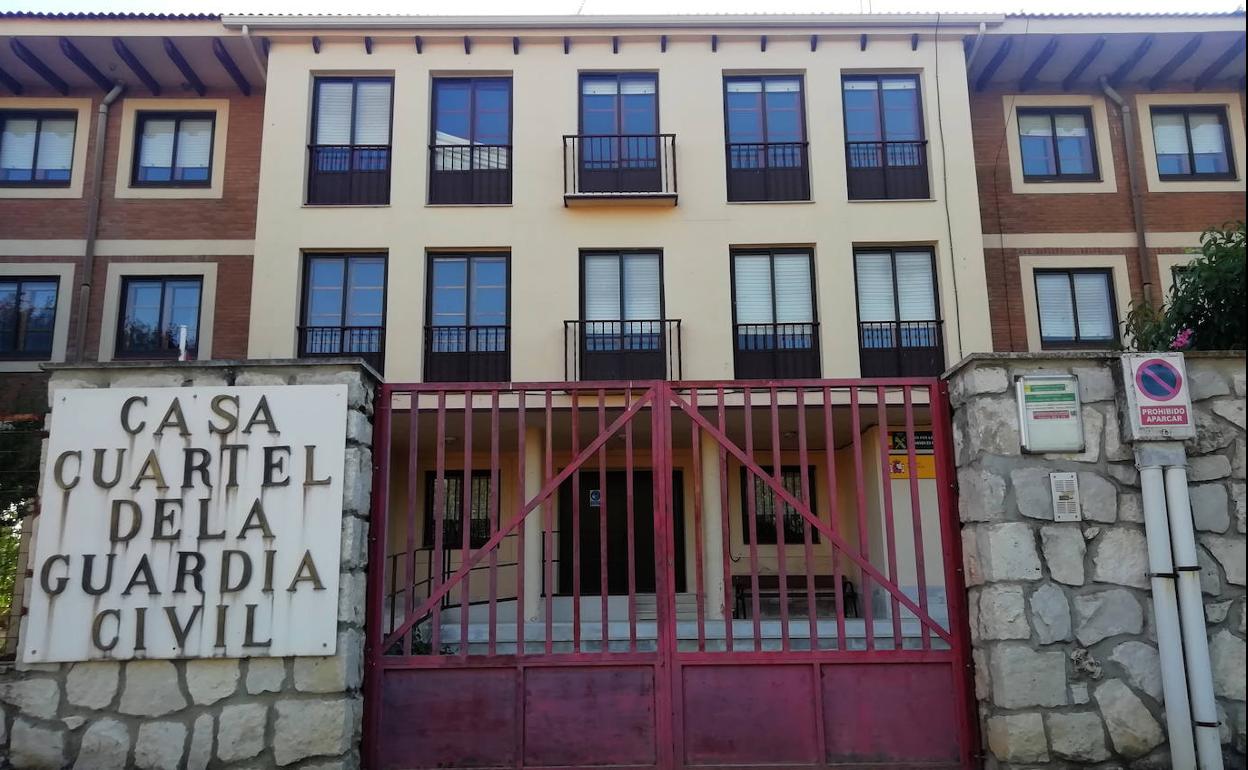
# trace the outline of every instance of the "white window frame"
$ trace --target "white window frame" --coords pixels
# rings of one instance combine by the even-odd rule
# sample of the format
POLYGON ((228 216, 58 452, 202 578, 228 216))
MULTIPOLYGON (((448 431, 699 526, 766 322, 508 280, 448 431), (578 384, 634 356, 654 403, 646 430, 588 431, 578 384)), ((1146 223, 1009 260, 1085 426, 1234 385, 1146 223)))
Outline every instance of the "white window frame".
POLYGON ((136 98, 123 100, 119 132, 120 139, 115 177, 114 197, 119 198, 176 199, 221 199, 223 194, 230 103, 228 99, 197 99, 136 98), (209 186, 157 186, 133 184, 133 162, 137 141, 135 133, 138 115, 142 112, 210 112, 215 114, 211 160, 211 180, 209 186))
POLYGON ((206 361, 212 358, 212 349, 218 262, 177 263, 173 262, 110 262, 108 266, 101 319, 99 341, 98 362, 106 362, 114 360, 119 319, 123 278, 149 276, 182 276, 197 277, 201 278, 200 315, 196 361, 206 361))
POLYGON ((51 355, 47 360, 26 360, 0 361, 0 373, 39 372, 42 363, 60 363, 66 360, 71 311, 75 300, 74 288, 75 263, 26 262, 0 262, 0 278, 39 276, 56 277, 58 285, 51 355))
POLYGON ((1141 93, 1136 96, 1138 126, 1148 190, 1152 192, 1174 192, 1189 193, 1212 192, 1242 192, 1246 191, 1245 175, 1246 135, 1240 94, 1233 92, 1211 92, 1207 93, 1141 93), (1236 178, 1232 180, 1161 180, 1158 172, 1152 122, 1152 110, 1153 106, 1206 106, 1225 108, 1231 142, 1229 149, 1236 178))
POLYGON ((1119 327, 1120 342, 1128 342, 1120 328, 1130 308, 1132 297, 1128 275, 1126 254, 1089 255, 1085 254, 1029 254, 1019 256, 1020 278, 1028 346, 1030 352, 1043 352, 1038 305, 1035 287, 1035 274, 1037 270, 1106 269, 1111 271, 1111 281, 1117 314, 1114 321, 1119 327))
POLYGON ((83 194, 86 160, 91 131, 92 101, 88 98, 37 98, 15 97, 11 98, 0 98, 0 110, 9 111, 63 111, 76 113, 75 134, 70 182, 68 186, 53 187, 23 186, 0 187, 0 199, 71 198, 81 198, 83 194))
POLYGON ((1007 94, 1002 97, 1012 192, 1016 194, 1072 194, 1117 193, 1116 171, 1107 110, 1103 97, 1075 94, 1041 95, 1007 94), (1092 116, 1091 130, 1101 179, 1097 181, 1027 181, 1023 173, 1021 141, 1018 128, 1018 110, 1027 107, 1058 109, 1065 107, 1090 109, 1092 116))

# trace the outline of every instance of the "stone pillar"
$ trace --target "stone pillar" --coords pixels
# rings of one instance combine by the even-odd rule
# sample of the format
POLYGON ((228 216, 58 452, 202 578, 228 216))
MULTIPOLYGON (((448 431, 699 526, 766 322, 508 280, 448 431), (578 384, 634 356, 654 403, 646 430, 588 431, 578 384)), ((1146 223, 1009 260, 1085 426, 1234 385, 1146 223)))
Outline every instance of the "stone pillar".
MULTIPOLYGON (((526 621, 537 621, 541 610, 543 563, 543 524, 544 506, 540 506, 523 521, 525 544, 523 556, 525 580, 524 593, 524 616, 526 621)), ((525 460, 524 495, 526 502, 534 498, 541 491, 543 468, 543 436, 540 428, 525 426, 525 460)))
POLYGON ((704 435, 701 442, 700 456, 702 484, 703 585, 705 592, 705 611, 707 620, 722 620, 727 609, 725 605, 725 587, 723 573, 723 526, 720 470, 718 445, 715 441, 704 435))

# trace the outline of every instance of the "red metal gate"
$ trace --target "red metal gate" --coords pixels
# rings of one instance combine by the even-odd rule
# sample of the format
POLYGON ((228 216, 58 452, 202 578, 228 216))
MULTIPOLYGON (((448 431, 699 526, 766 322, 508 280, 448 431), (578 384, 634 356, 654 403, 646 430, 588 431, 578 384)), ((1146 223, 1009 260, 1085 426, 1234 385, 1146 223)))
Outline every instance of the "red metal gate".
POLYGON ((940 383, 928 380, 683 383, 563 383, 520 385, 385 385, 376 413, 374 503, 370 556, 365 753, 370 768, 741 767, 802 766, 972 767, 974 751, 967 639, 951 473, 947 398, 940 383))

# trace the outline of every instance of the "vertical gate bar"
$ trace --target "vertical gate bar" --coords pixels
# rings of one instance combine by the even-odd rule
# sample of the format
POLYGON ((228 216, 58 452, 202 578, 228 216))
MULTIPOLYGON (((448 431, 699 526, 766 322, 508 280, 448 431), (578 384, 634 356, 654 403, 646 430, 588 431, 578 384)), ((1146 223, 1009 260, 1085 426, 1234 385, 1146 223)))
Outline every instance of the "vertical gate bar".
MULTIPOLYGON (((521 656, 525 654, 525 633, 526 627, 525 586, 526 574, 525 527, 523 523, 517 528, 516 567, 517 580, 516 655, 521 656)), ((522 390, 517 393, 517 472, 515 486, 515 515, 519 515, 526 502, 526 427, 525 410, 527 394, 522 390)), ((536 511, 529 515, 537 515, 536 511)), ((539 579, 540 575, 532 578, 539 579)))
MULTIPOLYGON (((751 603, 753 634, 753 650, 762 651, 759 585, 759 576, 757 534, 756 482, 751 471, 743 468, 742 477, 745 481, 743 490, 746 494, 747 528, 749 536, 750 570, 752 599, 751 603)), ((754 445, 752 423, 751 389, 747 386, 743 390, 743 417, 747 458, 754 459, 754 445)))
MULTIPOLYGON (((781 623, 781 647, 784 652, 790 651, 789 616, 787 574, 787 545, 786 541, 787 511, 788 505, 782 502, 772 491, 772 510, 775 522, 776 540, 777 568, 779 580, 779 596, 781 623)), ((774 386, 769 389, 770 404, 769 415, 771 424, 770 439, 772 453, 772 474, 776 483, 783 488, 783 469, 780 443, 781 439, 779 424, 779 391, 774 386)))
MULTIPOLYGON (((463 457, 463 482, 461 486, 461 548, 460 553, 461 563, 466 562, 471 556, 472 513, 476 502, 476 497, 472 477, 473 464, 472 451, 472 418, 474 392, 465 390, 463 457)), ((472 571, 464 573, 460 591, 460 657, 465 659, 468 655, 469 616, 471 601, 470 583, 472 571)))
MULTIPOLYGON (((634 525, 634 497, 633 432, 633 418, 625 423, 625 449, 627 545, 629 652, 637 652, 637 647, 636 577, 634 525)), ((625 408, 631 408, 633 400, 632 390, 630 386, 625 392, 625 408)))
MULTIPOLYGON (((693 495, 693 525, 695 545, 695 599, 698 642, 698 652, 705 652, 706 644, 705 629, 704 584, 703 569, 702 492, 703 479, 701 473, 701 433, 697 422, 690 419, 691 431, 691 444, 693 495)), ((696 386, 690 389, 690 402, 694 411, 698 410, 699 391, 696 386)))
MULTIPOLYGON (((554 525, 551 495, 543 501, 544 527, 544 563, 545 619, 545 653, 549 655, 553 650, 553 603, 554 587, 553 564, 553 536, 554 525)), ((552 391, 547 387, 545 394, 544 476, 543 488, 553 479, 552 411, 552 391)))
POLYGON ((396 609, 398 590, 396 586, 396 579, 398 568, 397 554, 395 557, 387 557, 389 580, 389 586, 387 595, 389 599, 388 603, 389 607, 389 624, 386 626, 387 632, 392 631, 396 626, 396 609))
MULTIPOLYGON (((914 426, 914 409, 911 385, 903 387, 903 398, 905 411, 906 425, 907 456, 909 472, 909 487, 918 592, 918 603, 924 614, 928 614, 928 603, 924 553, 925 543, 923 538, 921 501, 919 493, 916 445, 916 436, 914 426)), ((930 630, 925 622, 919 621, 922 649, 927 650, 931 647, 930 630)))
MULTIPOLYGON (((853 457, 855 474, 856 501, 859 536, 859 555, 866 561, 870 561, 865 489, 861 435, 861 421, 858 386, 850 386, 853 457)), ((871 578, 867 572, 861 571, 860 576, 862 587, 860 595, 861 613, 864 623, 866 649, 870 651, 874 650, 874 629, 873 606, 871 598, 871 578)))
POLYGON ((672 445, 671 422, 672 398, 667 383, 657 383, 653 388, 652 410, 654 427, 651 465, 654 470, 654 498, 655 542, 653 553, 656 564, 656 645, 660 660, 656 678, 662 682, 657 700, 659 751, 659 767, 674 767, 674 748, 679 738, 679 711, 675 706, 674 690, 678 686, 676 660, 678 639, 674 607, 674 546, 671 477, 671 457, 672 445))
MULTIPOLYGON (((416 534, 419 493, 418 434, 418 421, 419 417, 418 396, 414 391, 410 396, 409 419, 408 464, 408 497, 406 529, 406 547, 407 576, 403 617, 405 621, 411 617, 415 610, 415 568, 416 534)), ((404 657, 410 655, 412 650, 412 638, 415 631, 415 625, 402 639, 404 657)))
MULTIPOLYGON (((819 647, 818 618, 812 569, 814 559, 811 522, 803 516, 803 545, 808 623, 808 635, 811 651, 817 651, 819 647)), ((797 427, 798 436, 801 495, 802 502, 809 508, 812 515, 818 516, 817 506, 812 504, 812 491, 810 487, 810 475, 807 471, 809 461, 807 440, 805 396, 804 388, 798 385, 796 393, 797 427)))
MULTIPOLYGON (((608 521, 608 509, 606 463, 606 441, 599 447, 598 460, 598 472, 600 494, 599 514, 600 609, 602 653, 609 653, 609 634, 608 630, 609 616, 608 608, 609 596, 609 585, 607 555, 608 521)), ((600 436, 606 432, 605 405, 606 394, 603 388, 597 390, 597 400, 598 432, 600 436)))
MULTIPOLYGON (((886 393, 884 387, 876 387, 876 393, 880 462, 880 471, 883 505, 885 517, 886 553, 889 572, 888 577, 892 587, 900 592, 898 564, 897 563, 894 512, 889 454, 889 445, 890 439, 888 430, 886 393)), ((900 605, 895 596, 890 591, 894 646, 894 650, 901 651, 903 643, 901 623, 900 605)))
MULTIPOLYGON (((736 609, 735 592, 731 578, 731 567, 732 563, 730 541, 731 534, 729 508, 729 486, 727 466, 727 452, 722 443, 716 441, 719 459, 720 495, 721 504, 720 509, 722 535, 721 540, 721 555, 724 577, 724 607, 725 647, 727 652, 733 652, 733 637, 736 609)), ((722 385, 716 388, 717 412, 717 426, 720 434, 726 436, 725 392, 722 385)))
MULTIPOLYGON (((491 539, 497 533, 500 525, 499 484, 501 480, 499 448, 499 391, 494 387, 491 391, 490 418, 490 471, 488 491, 488 511, 491 539)), ((488 654, 493 657, 496 653, 497 635, 498 548, 493 548, 489 555, 489 573, 488 596, 489 606, 488 625, 488 654)), ((518 563, 522 558, 522 553, 518 553, 516 559, 518 563)), ((523 439, 523 430, 519 434, 523 439)))
MULTIPOLYGON (((571 529, 572 548, 573 620, 573 639, 572 650, 573 654, 581 652, 581 537, 580 506, 580 478, 582 471, 578 466, 571 475, 572 490, 571 494, 572 510, 571 529)), ((579 453, 579 391, 572 391, 570 400, 571 438, 571 455, 574 459, 579 453)))
MULTIPOLYGON (((440 588, 445 574, 445 566, 443 562, 445 507, 445 419, 446 395, 445 391, 438 391, 435 438, 434 521, 434 551, 431 555, 431 563, 435 568, 433 588, 435 592, 440 588)), ((441 601, 432 609, 431 628, 431 654, 439 654, 441 639, 441 601)))
MULTIPOLYGON (((830 529, 834 535, 839 535, 839 522, 840 516, 835 458, 835 439, 831 398, 832 391, 827 385, 822 388, 825 452, 825 472, 827 480, 830 529)), ((833 543, 828 543, 829 552, 831 557, 836 598, 835 604, 837 633, 834 649, 839 650, 848 649, 845 637, 845 595, 839 550, 833 543)))
POLYGON ((382 644, 385 635, 382 626, 385 583, 378 571, 385 562, 389 503, 391 423, 391 391, 383 383, 375 397, 374 421, 375 427, 372 450, 373 477, 371 506, 369 511, 368 550, 366 641, 365 651, 366 659, 364 696, 365 704, 363 755, 368 766, 379 766, 380 756, 378 734, 384 673, 381 666, 382 644))

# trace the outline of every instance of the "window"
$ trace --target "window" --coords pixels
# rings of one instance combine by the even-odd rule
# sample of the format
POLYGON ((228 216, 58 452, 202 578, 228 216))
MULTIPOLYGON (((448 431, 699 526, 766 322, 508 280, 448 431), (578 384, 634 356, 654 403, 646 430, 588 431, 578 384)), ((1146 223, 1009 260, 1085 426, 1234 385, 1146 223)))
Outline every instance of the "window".
POLYGON ((806 145, 804 130, 803 78, 798 75, 740 76, 724 77, 727 140, 728 200, 735 201, 810 200, 806 145))
POLYGON ((314 80, 314 104, 308 202, 312 204, 384 204, 389 203, 392 79, 377 77, 321 77, 314 80))
POLYGON ((1100 181, 1093 126, 1091 108, 1019 108, 1017 116, 1024 179, 1029 182, 1056 181, 1100 181))
POLYGON ((1080 347, 1105 347, 1117 342, 1117 316, 1112 290, 1112 272, 1106 269, 1079 269, 1075 270, 1036 270, 1034 274, 1042 347, 1047 348, 1080 347))
MULTIPOLYGON (((777 545, 779 541, 776 524, 778 507, 775 492, 764 479, 742 467, 741 472, 741 487, 742 543, 750 544, 749 485, 752 479, 755 498, 755 528, 758 545, 777 545)), ((806 518, 788 503, 783 503, 784 541, 788 546, 805 543, 806 518)), ((802 500, 802 488, 801 469, 797 466, 781 466, 780 485, 797 499, 802 500)), ((810 497, 810 508, 815 511, 815 479, 813 466, 807 466, 807 484, 810 497)), ((811 543, 819 543, 819 531, 811 526, 811 543)), ((764 472, 771 476, 772 468, 762 467, 764 472)))
POLYGON ((587 344, 590 350, 651 349, 657 346, 659 331, 656 322, 662 319, 662 295, 660 258, 658 253, 591 253, 583 256, 583 317, 586 322, 587 344))
POLYGON ((511 202, 511 82, 510 78, 487 78, 434 78, 433 83, 433 126, 434 142, 430 148, 431 161, 430 204, 503 204, 511 202))
POLYGON ((1221 107, 1154 107, 1150 109, 1158 175, 1161 180, 1208 179, 1235 179, 1235 173, 1230 149, 1231 145, 1226 110, 1221 107))
POLYGON ((115 356, 119 358, 178 358, 184 344, 188 360, 194 359, 197 350, 202 282, 202 278, 166 277, 123 277, 121 289, 122 301, 115 356))
POLYGON ((748 378, 818 376, 819 370, 816 323, 812 280, 813 258, 811 252, 804 250, 769 250, 765 251, 740 251, 733 254, 733 304, 737 377, 748 378))
MULTIPOLYGON (((444 471, 442 480, 443 504, 443 550, 462 550, 463 534, 461 526, 464 502, 464 471, 444 471)), ((489 471, 474 471, 471 475, 471 486, 469 492, 470 521, 469 544, 471 549, 481 549, 488 541, 491 535, 491 479, 489 471)), ((424 539, 426 548, 434 547, 435 504, 437 488, 437 472, 426 472, 425 496, 424 539)))
POLYGON ((370 356, 383 351, 386 274, 385 257, 380 255, 315 255, 307 256, 305 275, 304 314, 300 335, 300 356, 362 354, 376 366, 380 364, 380 356, 370 356))
POLYGON ((426 379, 432 381, 506 381, 509 341, 508 257, 500 254, 431 254, 426 339, 426 379))
POLYGON ((42 277, 18 278, 2 277, 0 281, 0 360, 45 360, 51 358, 59 284, 57 278, 42 277))
POLYGON ((0 111, 0 186, 19 186, 68 187, 70 183, 76 130, 76 114, 71 112, 34 112, 0 111))
POLYGON ((137 117, 132 184, 138 186, 209 186, 211 182, 211 170, 215 113, 193 112, 189 113, 140 113, 137 117))
POLYGON ((842 87, 846 140, 848 187, 850 199, 905 199, 929 197, 928 177, 918 77, 914 75, 853 75, 842 78, 842 87))
POLYGON ((659 154, 657 91, 657 75, 653 73, 583 73, 580 77, 580 119, 578 191, 583 193, 606 192, 649 192, 662 190, 659 154))
POLYGON ((944 369, 944 357, 936 288, 934 254, 930 248, 906 249, 861 249, 855 251, 855 271, 859 324, 859 344, 862 375, 866 377, 899 376, 934 376, 944 369))

